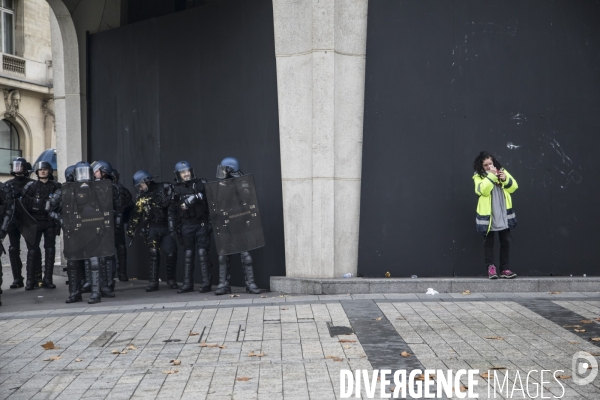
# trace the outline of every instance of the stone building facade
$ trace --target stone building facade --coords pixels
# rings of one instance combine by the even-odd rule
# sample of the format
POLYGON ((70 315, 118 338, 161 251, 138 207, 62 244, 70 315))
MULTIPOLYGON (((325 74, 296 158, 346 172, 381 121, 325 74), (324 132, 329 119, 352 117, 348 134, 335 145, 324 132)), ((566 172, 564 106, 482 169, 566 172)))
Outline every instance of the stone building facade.
POLYGON ((45 0, 1 0, 0 5, 1 20, 0 27, 1 36, 0 57, 0 86, 4 101, 0 101, 0 176, 0 182, 11 178, 9 164, 13 157, 22 156, 33 163, 44 149, 56 147, 56 139, 54 119, 54 104, 50 15, 50 7, 45 0))

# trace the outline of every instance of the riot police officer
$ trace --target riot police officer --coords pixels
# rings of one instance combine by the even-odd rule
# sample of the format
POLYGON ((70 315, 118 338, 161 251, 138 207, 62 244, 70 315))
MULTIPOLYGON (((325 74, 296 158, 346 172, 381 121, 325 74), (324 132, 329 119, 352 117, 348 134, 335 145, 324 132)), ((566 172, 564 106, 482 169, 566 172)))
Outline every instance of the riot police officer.
POLYGON ((111 176, 119 191, 120 202, 122 210, 119 216, 120 221, 115 221, 115 242, 118 264, 118 277, 120 281, 128 281, 127 270, 127 247, 125 241, 125 224, 129 222, 129 217, 134 207, 132 193, 119 182, 119 174, 117 170, 113 168, 111 172, 111 176))
MULTIPOLYGON (((0 246, 1 252, 4 252, 4 248, 2 242, 6 236, 10 221, 13 215, 14 211, 14 202, 12 190, 4 184, 0 182, 0 246)), ((0 296, 2 293, 1 287, 3 282, 3 275, 0 267, 0 296)), ((0 300, 0 305, 2 304, 0 300)))
MULTIPOLYGON (((67 273, 69 289, 69 296, 65 302, 70 303, 78 302, 82 301, 82 287, 85 282, 85 272, 84 268, 86 261, 89 265, 89 260, 67 260, 67 273)), ((50 219, 54 220, 57 225, 62 226, 62 200, 61 196, 62 188, 59 189, 50 196, 46 204, 46 208, 50 219)), ((75 181, 74 173, 75 165, 71 165, 65 171, 65 182, 70 183, 75 181)), ((90 279, 90 288, 91 286, 91 276, 90 279)))
POLYGON ((205 179, 196 178, 192 165, 186 161, 180 161, 175 166, 174 172, 176 183, 173 187, 173 196, 169 210, 169 231, 172 233, 176 232, 183 242, 185 254, 184 263, 184 276, 182 286, 178 293, 190 292, 194 290, 193 274, 194 268, 194 253, 197 252, 202 278, 200 293, 210 292, 211 288, 210 262, 208 252, 210 245, 210 228, 207 205, 204 190, 205 179))
POLYGON ((129 237, 133 238, 138 225, 142 224, 141 234, 148 246, 150 259, 149 266, 149 281, 146 291, 151 292, 159 289, 158 281, 161 253, 161 248, 167 253, 167 281, 169 288, 176 289, 175 274, 177 259, 177 245, 173 236, 168 229, 168 210, 172 195, 172 186, 167 183, 155 182, 153 176, 145 170, 139 170, 133 176, 133 184, 136 190, 135 206, 126 232, 129 237))
POLYGON ((44 276, 42 282, 42 287, 53 289, 57 287, 53 284, 53 273, 55 258, 55 238, 60 232, 55 222, 50 219, 46 210, 46 202, 51 194, 60 188, 60 183, 54 182, 52 174, 53 170, 52 166, 47 161, 40 161, 34 165, 34 170, 38 178, 38 181, 31 181, 26 184, 23 189, 21 201, 26 210, 30 213, 37 223, 37 230, 34 244, 27 244, 28 249, 27 258, 27 278, 25 290, 31 290, 35 288, 34 276, 37 259, 36 255, 41 254, 39 247, 42 235, 44 236, 45 262, 44 265, 44 276))
MULTIPOLYGON (((230 255, 219 255, 219 284, 214 295, 221 295, 231 293, 229 269, 230 267, 229 263, 230 259, 230 255)), ((217 178, 221 180, 239 177, 243 176, 239 162, 235 157, 227 157, 222 160, 217 169, 217 178)), ((245 280, 246 292, 254 294, 260 294, 260 290, 255 283, 254 278, 254 273, 252 263, 252 258, 248 251, 240 252, 242 265, 245 275, 245 280)))
MULTIPOLYGON (((17 219, 18 215, 14 215, 13 218, 9 224, 7 232, 9 237, 9 247, 8 251, 11 268, 14 280, 10 287, 12 289, 24 287, 24 280, 22 274, 22 262, 20 256, 20 247, 21 235, 17 219)), ((11 169, 11 173, 14 177, 5 183, 7 192, 11 192, 14 199, 20 199, 24 186, 32 180, 28 178, 32 168, 25 158, 21 157, 15 157, 10 165, 11 169)))

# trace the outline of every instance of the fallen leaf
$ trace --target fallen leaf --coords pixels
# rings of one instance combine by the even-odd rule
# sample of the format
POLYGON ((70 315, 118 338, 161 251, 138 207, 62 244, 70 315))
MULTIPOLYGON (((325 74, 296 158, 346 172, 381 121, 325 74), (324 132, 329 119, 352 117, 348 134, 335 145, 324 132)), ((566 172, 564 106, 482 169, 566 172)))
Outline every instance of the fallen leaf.
POLYGON ((264 357, 265 355, 265 353, 254 353, 254 351, 251 352, 247 354, 248 357, 264 357))
POLYGON ((219 345, 218 347, 221 349, 225 349, 227 347, 224 345, 219 345))
POLYGON ((269 296, 264 295, 259 296, 262 298, 266 298, 269 296))
POLYGON ((587 331, 584 329, 574 329, 575 332, 582 333, 587 331))
POLYGON ((471 294, 470 290, 466 290, 461 293, 464 295, 469 295, 471 294))
POLYGON ((564 328, 582 328, 582 326, 580 325, 563 325, 564 328))
POLYGON ((487 379, 489 379, 494 376, 492 375, 491 377, 488 372, 486 372, 479 375, 482 376, 480 377, 487 379))
POLYGON ((401 317, 397 317, 396 320, 407 320, 405 318, 401 317))
POLYGON ((557 377, 560 379, 565 380, 565 379, 569 379, 572 377, 568 375, 558 375, 557 377))
POLYGON ((239 381, 248 381, 252 378, 246 377, 240 377, 235 380, 239 381))
POLYGON ((343 361, 343 358, 340 358, 336 356, 327 356, 325 358, 327 359, 331 359, 336 362, 339 362, 343 361))
POLYGON ((127 348, 127 350, 138 350, 136 349, 138 348, 133 345, 129 345, 127 348))
POLYGON ((595 322, 596 321, 600 322, 600 318, 595 318, 595 322))
POLYGON ((232 298, 236 297, 240 297, 240 295, 236 294, 230 294, 229 297, 232 298))
POLYGON ((420 375, 416 375, 414 379, 416 380, 423 381, 425 380, 425 376, 422 374, 418 374, 420 375))
POLYGON ((180 371, 176 370, 166 370, 161 372, 164 374, 168 374, 166 375, 178 373, 180 371))
POLYGON ((579 344, 579 342, 568 342, 571 344, 576 345, 574 344, 579 344))
POLYGON ((189 334, 189 336, 198 336, 199 334, 198 332, 194 332, 190 331, 189 334))
POLYGON ((52 341, 49 341, 42 345, 41 346, 46 350, 60 349, 60 347, 56 347, 52 341))
POLYGON ((396 387, 390 387, 388 388, 390 392, 394 392, 395 388, 396 387))
POLYGON ((209 343, 203 342, 201 344, 200 342, 200 347, 214 347, 225 348, 225 346, 220 345, 217 343, 207 344, 209 343))
POLYGON ((384 276, 387 278, 390 278, 391 276, 390 272, 386 272, 384 276))
POLYGON ((557 291, 553 291, 548 293, 552 294, 560 294, 563 292, 557 291))
POLYGON ((174 365, 180 365, 181 363, 181 361, 179 360, 171 360, 170 363, 174 365))
POLYGON ((127 354, 127 351, 112 350, 111 353, 114 354, 127 354))
POLYGON ((412 354, 405 351, 404 351, 399 354, 403 357, 410 357, 412 354))
POLYGON ((281 310, 288 310, 288 308, 281 308, 281 310))
POLYGON ((593 356, 596 357, 600 356, 600 353, 591 353, 589 354, 593 356))
POLYGON ((505 370, 508 368, 504 367, 490 367, 489 370, 505 370))
POLYGON ((132 280, 137 280, 137 278, 129 278, 132 280))
POLYGON ((77 358, 76 360, 75 358, 75 362, 82 362, 82 359, 77 358))
POLYGON ((374 320, 378 321, 382 320, 383 317, 374 318, 376 319, 374 320))
POLYGON ((466 392, 468 389, 468 387, 464 385, 461 385, 459 389, 462 392, 466 392))
POLYGON ((53 356, 47 359, 42 360, 44 361, 53 361, 60 360, 61 358, 61 356, 53 356))
POLYGON ((590 341, 599 342, 600 342, 600 337, 595 337, 590 339, 592 340, 590 341))
POLYGON ((581 320, 580 322, 586 324, 591 324, 595 321, 591 320, 583 319, 585 320, 581 320))
POLYGON ((342 343, 352 343, 356 342, 355 340, 347 339, 340 339, 339 342, 342 343))
POLYGON ((342 346, 346 349, 350 349, 352 347, 350 345, 349 345, 342 346))
POLYGON ((485 337, 485 339, 496 340, 504 340, 504 338, 503 337, 495 336, 488 336, 490 337, 485 337))

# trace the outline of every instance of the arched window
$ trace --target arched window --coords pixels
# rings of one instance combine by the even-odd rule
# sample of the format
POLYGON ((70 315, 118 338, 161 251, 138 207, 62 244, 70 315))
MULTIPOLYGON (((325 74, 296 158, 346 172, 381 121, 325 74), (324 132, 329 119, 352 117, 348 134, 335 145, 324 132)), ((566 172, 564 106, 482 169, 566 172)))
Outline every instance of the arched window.
POLYGON ((0 173, 10 173, 10 164, 13 158, 21 156, 19 137, 17 130, 11 122, 7 120, 0 120, 0 173))

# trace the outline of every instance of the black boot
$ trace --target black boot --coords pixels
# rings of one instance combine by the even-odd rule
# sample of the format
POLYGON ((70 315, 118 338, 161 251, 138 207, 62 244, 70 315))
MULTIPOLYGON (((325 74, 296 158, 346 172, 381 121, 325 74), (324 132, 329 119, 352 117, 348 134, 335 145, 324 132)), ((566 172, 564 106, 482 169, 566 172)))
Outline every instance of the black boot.
POLYGON ((109 261, 110 257, 104 257, 98 258, 99 266, 99 276, 100 292, 102 297, 106 297, 111 298, 115 297, 115 295, 111 288, 109 284, 109 280, 111 276, 111 272, 109 271, 110 265, 109 261))
POLYGON ((219 283, 217 288, 215 291, 215 295, 222 295, 231 293, 231 290, 229 282, 230 277, 229 272, 229 256, 223 256, 219 255, 219 283))
POLYGON ((106 273, 107 285, 112 293, 114 290, 115 284, 116 262, 116 258, 113 254, 113 256, 107 257, 106 260, 106 273))
POLYGON ((260 290, 255 283, 252 262, 252 258, 248 252, 241 252, 241 257, 242 265, 244 270, 245 276, 246 292, 253 294, 261 294, 260 290))
POLYGON ((37 247, 36 252, 36 262, 34 279, 35 281, 35 287, 40 288, 38 287, 42 287, 43 282, 42 271, 42 256, 41 249, 37 247))
POLYGON ((127 270, 127 248, 125 244, 118 244, 116 247, 118 263, 118 279, 123 282, 128 281, 127 270))
POLYGON ((45 288, 54 289, 57 287, 53 283, 53 273, 55 258, 55 248, 46 248, 45 251, 44 275, 42 282, 42 286, 45 288))
POLYGON ((160 253, 160 250, 155 248, 151 248, 150 251, 149 277, 149 282, 145 292, 151 292, 159 290, 158 280, 159 278, 160 253))
POLYGON ((167 253, 166 259, 167 273, 167 284, 170 289, 178 289, 178 285, 176 282, 176 273, 177 257, 177 253, 167 253))
POLYGON ((199 292, 202 293, 210 292, 212 283, 212 277, 210 273, 210 261, 208 255, 207 249, 200 248, 198 251, 198 258, 200 266, 202 277, 202 283, 199 292))
POLYGON ((8 252, 13 276, 14 280, 10 287, 12 289, 24 287, 24 280, 22 274, 22 263, 20 257, 20 249, 10 246, 8 252))
POLYGON ((79 265, 80 261, 69 260, 71 261, 67 261, 67 273, 69 285, 69 296, 65 302, 70 303, 78 302, 82 301, 82 296, 79 290, 79 284, 80 280, 78 276, 79 274, 79 265))
POLYGON ((37 252, 33 249, 28 249, 27 255, 26 272, 27 277, 26 281, 25 290, 32 290, 36 287, 35 275, 35 271, 37 259, 37 252))
POLYGON ((83 276, 80 277, 81 281, 81 293, 87 293, 91 292, 91 263, 89 259, 88 260, 84 260, 84 272, 83 276))
POLYGON ((90 268, 90 286, 91 294, 87 304, 95 304, 101 302, 100 283, 100 268, 99 261, 98 257, 94 257, 89 260, 90 268))
POLYGON ((193 250, 184 250, 184 272, 182 285, 178 292, 179 293, 185 293, 190 292, 194 290, 193 274, 194 266, 194 254, 193 250))

